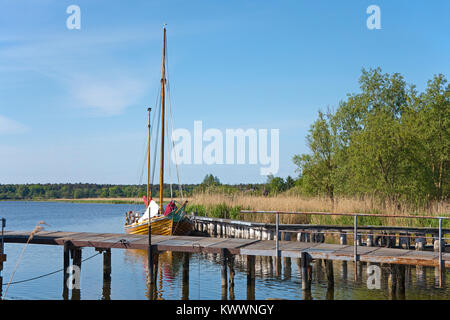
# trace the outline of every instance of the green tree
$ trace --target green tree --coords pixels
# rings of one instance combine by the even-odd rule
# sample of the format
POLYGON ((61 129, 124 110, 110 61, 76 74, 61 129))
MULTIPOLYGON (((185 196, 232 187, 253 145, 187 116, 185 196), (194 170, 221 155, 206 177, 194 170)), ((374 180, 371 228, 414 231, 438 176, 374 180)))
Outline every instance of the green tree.
POLYGON ((201 184, 202 186, 209 187, 221 185, 219 178, 211 174, 207 174, 209 175, 206 175, 201 184))
POLYGON ((331 123, 331 119, 332 115, 330 111, 325 114, 319 110, 318 119, 312 125, 306 138, 308 147, 312 153, 308 154, 294 155, 293 162, 297 167, 297 171, 302 178, 302 186, 304 191, 313 194, 326 194, 333 203, 334 199, 335 181, 334 176, 336 167, 335 158, 335 135, 331 123))

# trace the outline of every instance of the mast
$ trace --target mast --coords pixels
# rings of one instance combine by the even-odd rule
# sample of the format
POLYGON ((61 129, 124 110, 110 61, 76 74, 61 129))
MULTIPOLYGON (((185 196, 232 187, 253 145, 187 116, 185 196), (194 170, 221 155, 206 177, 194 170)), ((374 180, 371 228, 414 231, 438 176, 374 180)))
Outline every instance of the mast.
POLYGON ((148 150, 147 169, 147 204, 149 204, 150 194, 149 179, 150 181, 150 116, 151 108, 148 108, 148 150))
POLYGON ((166 42, 166 29, 164 25, 163 30, 163 44, 162 67, 161 90, 161 151, 160 174, 160 212, 163 213, 163 195, 164 173, 164 136, 165 114, 165 54, 166 50, 165 46, 166 42))

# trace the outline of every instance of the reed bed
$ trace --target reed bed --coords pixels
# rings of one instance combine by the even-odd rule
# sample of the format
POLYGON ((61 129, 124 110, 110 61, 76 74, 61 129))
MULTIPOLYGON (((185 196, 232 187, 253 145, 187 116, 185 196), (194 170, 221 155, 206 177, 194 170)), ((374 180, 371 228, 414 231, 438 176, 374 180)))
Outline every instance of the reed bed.
MULTIPOLYGON (((307 197, 292 195, 265 196, 233 194, 218 194, 198 193, 189 198, 188 212, 195 211, 200 215, 216 217, 237 219, 249 221, 271 223, 275 223, 275 214, 241 214, 240 210, 282 211, 293 212, 319 212, 342 213, 365 213, 391 215, 415 215, 440 216, 450 216, 450 202, 432 203, 426 208, 419 208, 409 204, 394 205, 371 198, 349 198, 341 197, 332 202, 328 198, 316 197, 307 197)), ((353 225, 353 217, 343 216, 286 215, 280 215, 280 224, 299 224, 303 223, 337 225, 353 225)), ((360 225, 380 225, 426 227, 436 227, 438 222, 432 219, 425 219, 361 217, 359 221, 360 225)), ((449 222, 444 220, 444 227, 450 227, 449 222)))

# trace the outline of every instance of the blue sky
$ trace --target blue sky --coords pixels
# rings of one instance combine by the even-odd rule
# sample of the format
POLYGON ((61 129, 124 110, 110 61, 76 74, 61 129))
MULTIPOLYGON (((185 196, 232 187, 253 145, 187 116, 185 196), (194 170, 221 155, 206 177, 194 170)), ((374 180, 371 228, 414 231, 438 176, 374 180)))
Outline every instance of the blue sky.
MULTIPOLYGON (((450 66, 449 52, 450 6, 449 1, 299 1, 226 0, 184 1, 21 0, 0 0, 0 183, 49 183, 80 182, 122 184, 134 184, 140 182, 146 138, 147 107, 155 104, 161 78, 162 24, 167 23, 168 48, 171 96, 175 128, 193 129, 194 120, 202 120, 204 129, 280 129, 280 166, 277 176, 297 175, 291 158, 295 154, 308 152, 304 138, 319 109, 334 108, 350 93, 358 92, 358 80, 362 68, 381 67, 384 72, 399 72, 421 91, 434 74, 442 73, 448 77, 450 66), (70 30, 66 28, 67 7, 74 4, 81 8, 81 30, 70 30), (369 30, 366 25, 368 5, 377 4, 381 10, 381 30, 369 30)), ((191 165, 180 166, 181 181, 185 183, 199 183, 208 172, 216 175, 225 183, 265 182, 266 177, 260 175, 260 165, 191 165)))

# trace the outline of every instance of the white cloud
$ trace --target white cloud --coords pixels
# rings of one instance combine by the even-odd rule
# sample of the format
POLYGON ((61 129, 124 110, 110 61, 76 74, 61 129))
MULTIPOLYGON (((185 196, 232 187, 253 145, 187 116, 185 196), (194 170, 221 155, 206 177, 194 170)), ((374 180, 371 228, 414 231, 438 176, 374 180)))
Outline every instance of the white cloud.
POLYGON ((136 103, 145 91, 145 87, 142 82, 132 79, 109 80, 87 79, 79 79, 72 82, 72 96, 76 99, 75 104, 80 107, 89 108, 97 115, 105 115, 103 116, 116 115, 122 113, 124 109, 136 103))
POLYGON ((0 116, 0 135, 3 134, 20 134, 29 131, 28 127, 14 120, 10 119, 7 118, 1 115, 0 116))

